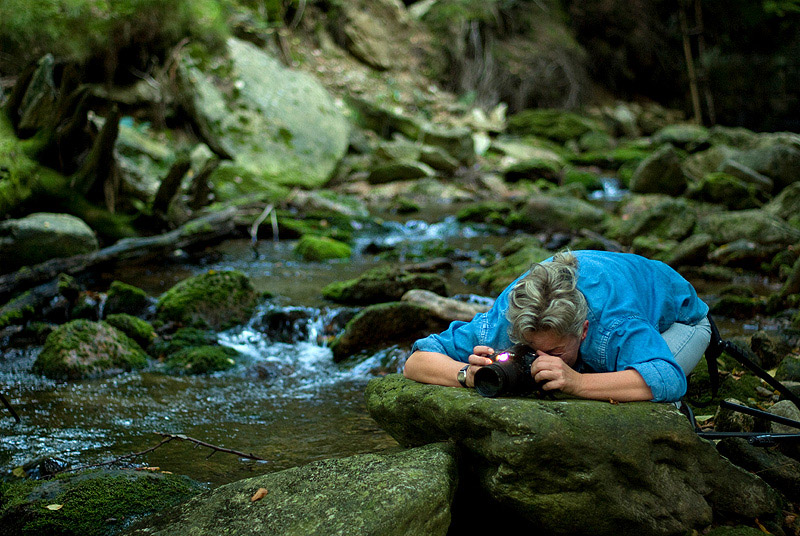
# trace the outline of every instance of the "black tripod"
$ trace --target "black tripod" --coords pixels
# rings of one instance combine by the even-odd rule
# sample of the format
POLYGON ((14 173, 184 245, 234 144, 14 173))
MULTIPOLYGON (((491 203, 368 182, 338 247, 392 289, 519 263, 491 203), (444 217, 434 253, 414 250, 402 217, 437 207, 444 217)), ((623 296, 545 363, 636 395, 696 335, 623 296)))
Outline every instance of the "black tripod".
MULTIPOLYGON (((719 375, 717 359, 723 352, 732 357, 776 390, 786 399, 791 401, 800 409, 800 398, 747 356, 744 351, 731 342, 722 339, 713 319, 708 317, 711 327, 711 340, 705 353, 711 385, 712 399, 716 396, 719 384, 719 375)), ((728 437, 739 437, 747 439, 750 444, 760 446, 771 446, 776 444, 780 441, 795 440, 800 440, 800 433, 730 432, 703 431, 698 426, 693 412, 689 405, 684 401, 681 406, 700 437, 707 439, 722 439, 728 437)), ((749 407, 722 401, 719 406, 742 413, 763 418, 778 423, 800 429, 800 421, 790 419, 749 407)))

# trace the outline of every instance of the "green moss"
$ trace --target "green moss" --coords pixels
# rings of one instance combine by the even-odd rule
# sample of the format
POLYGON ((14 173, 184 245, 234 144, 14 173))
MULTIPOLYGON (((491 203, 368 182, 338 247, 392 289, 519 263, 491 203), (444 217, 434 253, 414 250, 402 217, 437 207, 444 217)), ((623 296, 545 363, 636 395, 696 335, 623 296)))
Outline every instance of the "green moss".
POLYGON ((110 286, 107 294, 107 298, 105 306, 108 313, 121 313, 136 314, 140 313, 148 306, 150 302, 146 292, 138 287, 119 281, 113 281, 110 286))
POLYGON ((521 112, 509 118, 508 127, 510 132, 519 135, 531 135, 544 137, 562 143, 579 138, 590 131, 603 131, 602 126, 593 120, 573 113, 550 109, 529 109, 521 112))
POLYGON ((533 263, 541 262, 552 255, 550 251, 535 245, 528 245, 501 259, 481 273, 478 280, 479 284, 489 289, 493 294, 497 295, 519 276, 529 269, 533 263))
POLYGON ((294 250, 304 259, 308 261, 321 261, 333 259, 341 259, 350 257, 352 251, 349 245, 331 238, 311 235, 304 235, 299 241, 294 250))
POLYGON ((131 315, 122 313, 108 315, 103 321, 118 329, 135 341, 141 346, 145 348, 151 344, 155 337, 155 332, 152 326, 147 322, 131 315))
POLYGON ((447 295, 447 290, 444 280, 437 274, 426 274, 410 272, 392 267, 380 267, 369 270, 357 278, 338 282, 334 282, 322 288, 322 293, 325 298, 338 303, 360 305, 400 300, 404 293, 412 289, 423 289, 432 291, 440 295, 447 295))
POLYGON ((127 371, 144 367, 147 362, 147 356, 136 342, 122 332, 108 324, 80 319, 63 325, 49 335, 41 352, 34 363, 31 371, 53 379, 77 379, 105 375, 121 369, 127 371))
POLYGON ((176 321, 188 326, 204 328, 223 329, 245 322, 249 319, 256 305, 257 295, 248 277, 239 271, 226 271, 222 272, 211 271, 182 281, 163 294, 157 304, 157 317, 163 321, 176 321))
POLYGON ((3 484, 0 488, 0 524, 3 528, 3 533, 24 536, 38 536, 43 534, 60 535, 103 536, 113 534, 124 528, 134 518, 144 516, 189 499, 203 489, 199 484, 185 477, 160 473, 140 472, 128 470, 100 471, 96 470, 77 474, 62 474, 50 480, 39 481, 27 480, 3 484), (47 509, 48 505, 62 505, 58 510, 47 509))
POLYGON ((154 343, 150 349, 151 355, 160 359, 168 356, 181 350, 193 347, 214 345, 218 341, 215 332, 188 327, 178 329, 174 334, 161 337, 154 343))
POLYGON ((31 317, 35 312, 34 307, 27 301, 31 294, 29 290, 22 294, 14 298, 3 306, 0 310, 0 329, 10 325, 23 323, 27 319, 31 317))
POLYGON ((202 374, 230 369, 236 364, 236 359, 240 354, 234 349, 218 345, 205 346, 185 348, 174 353, 169 356, 166 361, 166 366, 168 371, 190 374, 202 374))

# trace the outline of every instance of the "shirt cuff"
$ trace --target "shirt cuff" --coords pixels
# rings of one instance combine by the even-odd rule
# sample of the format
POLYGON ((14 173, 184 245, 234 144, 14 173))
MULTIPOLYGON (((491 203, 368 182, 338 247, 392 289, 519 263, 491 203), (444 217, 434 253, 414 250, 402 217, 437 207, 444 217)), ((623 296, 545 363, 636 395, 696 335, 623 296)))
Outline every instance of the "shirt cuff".
MULTIPOLYGON (((678 400, 686 393, 686 382, 685 377, 678 378, 672 369, 665 371, 661 365, 651 361, 634 364, 625 368, 636 370, 641 375, 653 394, 652 402, 673 402, 678 400)), ((664 363, 668 368, 670 364, 664 363)))

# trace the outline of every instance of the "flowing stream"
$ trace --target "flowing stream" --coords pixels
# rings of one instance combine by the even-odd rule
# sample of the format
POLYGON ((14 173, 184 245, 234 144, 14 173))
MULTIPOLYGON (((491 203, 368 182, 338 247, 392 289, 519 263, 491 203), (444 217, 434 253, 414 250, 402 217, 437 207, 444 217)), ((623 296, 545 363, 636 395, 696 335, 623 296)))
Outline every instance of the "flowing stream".
MULTIPOLYGON (((0 361, 0 387, 24 421, 17 425, 4 408, 0 408, 0 468, 5 472, 36 459, 51 458, 73 465, 96 463, 150 448, 163 439, 157 433, 180 434, 225 448, 254 454, 268 461, 253 461, 225 453, 217 453, 184 441, 172 441, 131 462, 186 475, 214 485, 302 464, 313 460, 382 450, 398 444, 377 426, 366 411, 363 395, 365 384, 376 375, 399 370, 409 349, 392 347, 354 363, 335 364, 326 343, 331 335, 324 330, 330 319, 345 308, 325 302, 319 290, 329 282, 353 278, 372 266, 423 259, 429 249, 445 247, 464 252, 464 265, 472 263, 468 253, 492 244, 498 248, 507 238, 447 218, 439 222, 385 222, 380 228, 356 233, 354 256, 350 261, 318 263, 300 262, 292 252, 294 241, 260 242, 255 255, 249 240, 231 240, 220 245, 198 263, 181 258, 166 259, 162 265, 125 265, 109 276, 140 287, 156 297, 178 281, 206 270, 238 269, 248 275, 258 290, 276 296, 263 301, 249 323, 219 334, 219 343, 238 349, 245 357, 233 370, 201 376, 168 376, 156 367, 110 378, 58 383, 28 372, 40 348, 8 349, 0 361), (277 336, 265 334, 264 319, 277 312, 292 321, 277 336), (393 259, 365 253, 369 249, 381 251, 392 247, 393 259)), ((469 292, 456 269, 448 283, 451 294, 469 292)))

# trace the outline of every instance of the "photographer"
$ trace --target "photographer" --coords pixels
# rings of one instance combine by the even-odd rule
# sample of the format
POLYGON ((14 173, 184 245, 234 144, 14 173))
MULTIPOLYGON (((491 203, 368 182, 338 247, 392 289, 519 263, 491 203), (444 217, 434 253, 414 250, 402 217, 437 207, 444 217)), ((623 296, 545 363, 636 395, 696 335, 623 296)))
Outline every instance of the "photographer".
POLYGON ((530 368, 532 377, 545 390, 558 390, 581 398, 623 401, 647 400, 676 402, 687 389, 686 377, 700 360, 710 340, 710 326, 707 318, 708 306, 699 299, 691 284, 665 264, 631 254, 596 251, 563 252, 533 267, 505 289, 488 312, 476 315, 470 322, 455 321, 445 331, 416 341, 403 371, 406 377, 420 382, 450 386, 474 387, 475 370, 492 363, 488 356, 515 343, 525 343, 539 355, 530 368))

